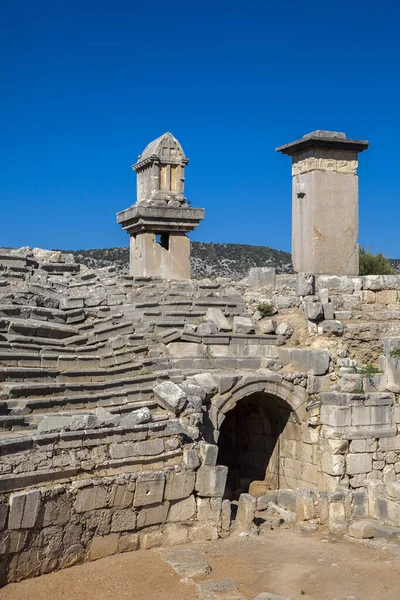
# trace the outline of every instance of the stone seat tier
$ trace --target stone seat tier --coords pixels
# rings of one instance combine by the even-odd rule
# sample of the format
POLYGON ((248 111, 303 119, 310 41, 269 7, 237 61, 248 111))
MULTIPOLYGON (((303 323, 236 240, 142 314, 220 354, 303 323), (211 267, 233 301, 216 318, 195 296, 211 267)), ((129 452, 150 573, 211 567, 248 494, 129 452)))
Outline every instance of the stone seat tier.
POLYGON ((154 384, 160 379, 170 378, 171 371, 159 371, 149 374, 140 374, 139 370, 137 376, 109 380, 63 383, 65 382, 39 383, 33 382, 27 383, 3 384, 0 403, 7 403, 11 401, 19 399, 23 400, 38 396, 51 398, 54 396, 62 396, 72 394, 78 396, 87 396, 93 393, 101 395, 103 391, 125 392, 128 397, 132 388, 134 389, 141 384, 145 385, 154 384))
POLYGON ((153 397, 153 384, 145 386, 138 383, 136 386, 131 386, 120 389, 83 395, 72 395, 67 394, 62 396, 7 400, 3 404, 0 400, 0 410, 7 410, 6 416, 30 414, 37 412, 57 411, 60 409, 67 409, 74 410, 79 408, 94 409, 101 406, 111 411, 112 407, 118 406, 121 410, 125 405, 130 411, 139 401, 152 401, 153 397), (5 409, 1 407, 2 403, 5 409))
MULTIPOLYGON (((34 319, 54 322, 64 324, 69 314, 64 311, 59 309, 19 304, 0 304, 0 316, 27 319, 31 318, 34 319)), ((82 309, 79 313, 83 314, 82 309)), ((76 315, 76 312, 72 313, 76 315)))
POLYGON ((89 369, 79 368, 62 371, 58 369, 50 368, 24 367, 8 367, 0 368, 0 382, 21 381, 43 381, 41 380, 67 382, 75 380, 84 381, 102 381, 106 378, 113 378, 117 376, 125 376, 125 374, 140 370, 145 367, 149 367, 153 364, 151 359, 145 359, 135 362, 129 361, 124 364, 94 369, 89 369))
MULTIPOLYGON (((148 344, 135 345, 130 345, 123 349, 118 349, 114 352, 104 352, 105 347, 104 343, 98 344, 97 347, 83 348, 79 347, 73 348, 58 348, 57 351, 38 348, 33 351, 20 350, 13 345, 10 349, 0 341, 0 368, 5 367, 51 367, 63 369, 73 368, 75 365, 78 369, 82 367, 96 369, 100 367, 105 367, 124 364, 133 360, 134 356, 147 354, 148 348, 148 344), (103 350, 103 353, 96 352, 103 350)), ((144 338, 140 335, 140 341, 144 338)))
MULTIPOLYGON (((97 407, 84 407, 74 406, 73 410, 69 409, 53 411, 52 410, 42 411, 36 411, 29 414, 19 415, 0 415, 0 439, 2 436, 2 430, 17 431, 31 431, 36 430, 38 426, 44 417, 64 417, 83 416, 92 414, 97 407), (87 410, 91 408, 94 410, 87 410)), ((152 413, 152 420, 157 421, 164 420, 167 416, 161 413, 157 403, 154 399, 148 400, 138 400, 125 405, 116 406, 107 406, 107 410, 115 416, 124 416, 124 414, 145 407, 150 409, 152 413)))
POLYGON ((7 333, 13 334, 17 334, 32 337, 50 338, 60 340, 78 335, 77 330, 71 326, 58 323, 52 323, 45 321, 34 319, 23 319, 7 318, 1 320, 9 323, 7 333))

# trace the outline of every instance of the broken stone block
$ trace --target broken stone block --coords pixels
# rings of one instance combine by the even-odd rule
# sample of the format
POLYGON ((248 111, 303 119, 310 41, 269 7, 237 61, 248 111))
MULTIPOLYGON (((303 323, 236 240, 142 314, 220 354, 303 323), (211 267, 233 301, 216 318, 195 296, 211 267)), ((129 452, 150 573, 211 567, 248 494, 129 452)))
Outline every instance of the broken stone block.
POLYGON ((214 335, 218 333, 218 328, 216 324, 212 322, 208 322, 198 325, 197 329, 197 333, 204 335, 214 335))
POLYGON ((215 324, 220 332, 228 332, 232 331, 232 327, 228 320, 224 315, 221 309, 209 307, 205 317, 207 321, 210 321, 215 324))
POLYGON ((344 331, 344 327, 342 323, 340 321, 336 320, 325 320, 322 324, 322 332, 325 334, 330 334, 338 336, 342 335, 344 331))
POLYGON ((296 296, 306 296, 313 295, 315 291, 315 278, 313 274, 309 273, 296 273, 296 296))
POLYGON ((211 566, 207 562, 199 553, 193 550, 184 549, 186 550, 168 551, 164 553, 164 561, 171 566, 174 571, 180 575, 187 578, 192 578, 204 576, 210 574, 211 570, 211 566))
POLYGON ((38 425, 37 430, 38 434, 50 433, 52 432, 69 430, 72 422, 72 416, 60 416, 46 416, 42 419, 38 425))
POLYGON ((211 373, 201 373, 193 376, 193 378, 199 387, 204 388, 207 394, 213 394, 217 389, 217 382, 214 378, 211 373))
POLYGON ((184 391, 177 385, 171 381, 164 381, 154 387, 154 395, 161 407, 175 414, 179 414, 184 408, 187 401, 187 397, 184 391))
POLYGON ((349 525, 348 532, 349 536, 359 539, 366 539, 375 537, 376 522, 371 520, 359 520, 361 521, 356 521, 349 525))
POLYGON ((225 489, 228 468, 224 466, 201 466, 197 472, 196 483, 195 488, 200 496, 209 497, 222 497, 225 489))
POLYGON ((254 327, 252 319, 249 317, 238 316, 234 316, 233 321, 233 332, 240 334, 249 334, 254 333, 254 327))
POLYGON ((276 328, 275 333, 280 336, 284 338, 289 338, 293 333, 293 328, 288 324, 284 322, 281 322, 276 328))
POLYGON ((120 415, 115 415, 111 413, 103 407, 99 407, 93 412, 98 421, 98 425, 100 428, 105 427, 114 427, 119 425, 120 419, 120 415))
POLYGON ((121 417, 119 425, 122 427, 129 428, 137 426, 135 425, 144 424, 150 422, 152 419, 151 410, 147 407, 142 407, 142 408, 132 411, 121 417))
POLYGON ((235 523, 235 529, 242 531, 250 531, 253 521, 255 513, 257 506, 257 499, 250 494, 241 494, 239 498, 238 507, 235 523))
POLYGON ((304 310, 306 318, 311 321, 316 322, 322 320, 324 315, 323 310, 322 303, 318 301, 306 301, 304 305, 304 310))
POLYGON ((263 319, 258 322, 259 331, 263 334, 271 334, 275 333, 275 332, 277 325, 276 321, 273 319, 263 319))

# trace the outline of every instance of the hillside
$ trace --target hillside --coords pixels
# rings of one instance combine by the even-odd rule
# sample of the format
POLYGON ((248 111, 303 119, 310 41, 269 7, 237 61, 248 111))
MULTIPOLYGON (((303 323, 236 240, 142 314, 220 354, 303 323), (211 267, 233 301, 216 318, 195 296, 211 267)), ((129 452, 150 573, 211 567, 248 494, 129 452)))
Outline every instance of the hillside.
MULTIPOLYGON (((235 279, 240 279, 246 276, 251 267, 260 266, 276 267, 278 273, 292 272, 291 257, 289 253, 262 246, 255 246, 239 244, 220 244, 196 242, 192 242, 191 261, 193 278, 226 276, 235 279)), ((92 268, 101 267, 115 264, 120 271, 128 272, 129 258, 129 248, 114 248, 68 251, 75 256, 75 260, 92 268)))

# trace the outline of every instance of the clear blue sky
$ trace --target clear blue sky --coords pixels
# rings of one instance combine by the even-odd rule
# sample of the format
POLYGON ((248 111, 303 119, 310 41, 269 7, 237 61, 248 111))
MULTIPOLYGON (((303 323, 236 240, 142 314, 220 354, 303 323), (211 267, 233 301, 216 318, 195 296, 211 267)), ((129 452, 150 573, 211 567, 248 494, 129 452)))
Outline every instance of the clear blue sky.
POLYGON ((191 161, 186 170, 186 195, 193 205, 206 208, 206 219, 191 236, 194 240, 256 244, 290 251, 291 176, 289 158, 273 152, 275 147, 316 129, 344 130, 348 137, 370 140, 370 149, 360 155, 360 243, 400 258, 399 224, 400 124, 400 4, 396 1, 295 1, 155 0, 149 1, 3 0, 0 4, 0 246, 28 245, 49 248, 77 249, 128 245, 128 237, 116 223, 114 214, 135 202, 135 176, 130 167, 148 142, 168 130, 178 138, 191 161))

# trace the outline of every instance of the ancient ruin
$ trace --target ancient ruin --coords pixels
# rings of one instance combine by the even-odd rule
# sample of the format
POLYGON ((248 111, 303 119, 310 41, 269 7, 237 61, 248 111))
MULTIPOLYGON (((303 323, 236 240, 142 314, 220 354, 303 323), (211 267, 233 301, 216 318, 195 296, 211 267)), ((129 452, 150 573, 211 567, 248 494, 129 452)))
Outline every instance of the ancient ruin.
POLYGON ((190 280, 190 241, 185 234, 195 228, 204 217, 204 210, 191 208, 183 194, 184 190, 184 170, 189 161, 180 144, 168 131, 149 144, 139 157, 139 161, 131 167, 137 172, 137 201, 135 205, 117 214, 117 220, 130 235, 130 274, 135 277, 160 277, 165 279, 190 280))
POLYGON ((348 139, 344 133, 319 130, 306 135, 301 139, 277 148, 277 151, 292 157, 292 259, 295 272, 307 272, 315 274, 358 275, 358 180, 357 176, 358 154, 368 148, 368 142, 348 139))
POLYGON ((393 546, 400 541, 400 276, 358 276, 355 254, 357 231, 356 159, 368 143, 350 141, 341 134, 318 132, 280 150, 293 156, 295 213, 294 236, 296 274, 276 275, 272 269, 256 269, 243 281, 189 279, 187 233, 203 218, 203 210, 187 207, 183 195, 183 170, 187 161, 179 144, 169 133, 150 144, 134 167, 138 174, 138 203, 117 217, 131 236, 132 277, 121 277, 113 267, 93 270, 75 263, 70 255, 28 248, 0 252, 0 545, 1 549, 0 578, 4 584, 121 552, 228 536, 232 531, 263 530, 266 524, 297 523, 357 538, 385 537, 393 546), (324 214, 334 221, 332 229, 324 229, 324 214), (301 219, 305 199, 311 220, 301 219), (168 234, 169 241, 156 242, 157 234, 168 234), (303 256, 298 235, 307 248, 303 256), (329 206, 340 207, 338 217, 329 206), (329 208, 321 212, 322 199, 329 208))

